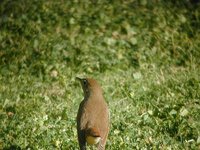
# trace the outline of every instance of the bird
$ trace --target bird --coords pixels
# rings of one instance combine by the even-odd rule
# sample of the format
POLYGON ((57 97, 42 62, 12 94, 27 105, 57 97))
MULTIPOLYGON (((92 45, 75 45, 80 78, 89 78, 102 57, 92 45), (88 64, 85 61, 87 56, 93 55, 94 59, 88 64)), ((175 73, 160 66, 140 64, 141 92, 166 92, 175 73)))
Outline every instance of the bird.
POLYGON ((108 106, 104 98, 102 89, 98 82, 94 79, 90 78, 82 78, 76 77, 76 79, 80 81, 83 91, 84 95, 84 99, 80 103, 77 115, 77 129, 78 139, 80 150, 86 150, 86 146, 91 145, 96 145, 98 150, 105 150, 105 147, 109 131, 109 111, 108 106))

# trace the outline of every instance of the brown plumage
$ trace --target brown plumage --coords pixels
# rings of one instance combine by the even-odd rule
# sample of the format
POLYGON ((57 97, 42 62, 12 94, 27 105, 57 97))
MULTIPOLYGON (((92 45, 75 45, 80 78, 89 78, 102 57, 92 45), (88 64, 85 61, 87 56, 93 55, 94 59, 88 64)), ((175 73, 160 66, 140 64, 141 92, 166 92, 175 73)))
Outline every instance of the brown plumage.
POLYGON ((100 86, 97 82, 96 80, 90 78, 84 79, 77 78, 81 83, 84 94, 84 98, 82 102, 80 104, 77 116, 77 128, 78 136, 79 146, 81 150, 86 150, 86 143, 90 145, 93 144, 98 144, 98 150, 104 150, 105 148, 107 138, 109 130, 109 111, 106 103, 103 96, 101 87, 100 86))

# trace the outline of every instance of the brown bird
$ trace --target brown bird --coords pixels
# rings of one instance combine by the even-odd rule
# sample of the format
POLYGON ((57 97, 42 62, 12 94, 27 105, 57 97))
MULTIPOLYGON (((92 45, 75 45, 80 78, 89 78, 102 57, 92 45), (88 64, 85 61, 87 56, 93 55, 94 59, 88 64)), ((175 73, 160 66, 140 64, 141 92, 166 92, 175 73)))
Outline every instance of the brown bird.
POLYGON ((84 98, 82 102, 80 104, 77 116, 77 126, 78 138, 80 150, 86 150, 86 143, 90 145, 97 145, 98 143, 98 150, 104 150, 105 148, 107 138, 109 130, 109 112, 108 107, 104 99, 101 87, 100 86, 95 79, 87 78, 85 79, 77 78, 81 83, 84 94, 84 98))

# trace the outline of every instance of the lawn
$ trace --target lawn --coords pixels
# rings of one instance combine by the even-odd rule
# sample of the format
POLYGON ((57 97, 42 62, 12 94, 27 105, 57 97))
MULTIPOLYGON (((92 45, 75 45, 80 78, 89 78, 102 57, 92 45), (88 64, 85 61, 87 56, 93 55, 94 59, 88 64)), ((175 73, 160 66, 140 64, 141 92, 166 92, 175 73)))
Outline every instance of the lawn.
POLYGON ((120 1, 104 0, 100 1, 85 0, 81 2, 74 0, 69 1, 65 0, 28 0, 1 0, 0 5, 0 149, 11 150, 27 149, 31 150, 60 149, 73 150, 78 148, 76 128, 76 116, 79 104, 83 98, 83 94, 80 85, 74 77, 91 77, 97 79, 104 91, 104 96, 109 106, 111 117, 111 128, 106 148, 110 150, 125 150, 142 149, 183 150, 200 149, 200 5, 192 3, 188 0, 128 0, 120 1))

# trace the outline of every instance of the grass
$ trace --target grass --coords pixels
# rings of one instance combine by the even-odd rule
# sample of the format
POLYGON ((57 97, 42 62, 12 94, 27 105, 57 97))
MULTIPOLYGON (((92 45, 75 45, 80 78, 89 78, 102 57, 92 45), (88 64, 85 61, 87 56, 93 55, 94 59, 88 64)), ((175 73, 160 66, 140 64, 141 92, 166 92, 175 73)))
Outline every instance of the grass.
POLYGON ((76 126, 76 115, 79 104, 83 97, 80 86, 75 80, 76 75, 80 77, 86 76, 96 78, 101 84, 104 90, 104 95, 109 105, 111 116, 111 129, 106 149, 131 149, 200 149, 200 143, 200 62, 200 8, 198 4, 191 4, 188 0, 174 2, 171 0, 167 2, 160 0, 147 0, 107 1, 98 1, 94 2, 87 0, 81 3, 77 1, 36 1, 14 0, 16 1, 2 0, 0 4, 0 111, 0 149, 78 149, 76 126))

